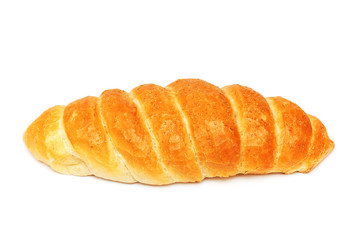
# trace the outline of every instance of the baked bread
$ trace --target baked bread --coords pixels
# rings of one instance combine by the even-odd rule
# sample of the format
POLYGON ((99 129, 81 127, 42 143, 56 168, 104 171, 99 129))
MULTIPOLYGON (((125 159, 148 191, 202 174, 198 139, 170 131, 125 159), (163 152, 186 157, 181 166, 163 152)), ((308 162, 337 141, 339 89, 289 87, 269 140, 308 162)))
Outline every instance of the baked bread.
POLYGON ((239 174, 255 174, 309 172, 323 160, 334 148, 334 143, 329 138, 323 124, 315 117, 307 114, 295 104, 281 97, 266 98, 250 88, 238 85, 232 85, 221 88, 199 79, 180 79, 164 88, 153 84, 142 85, 134 89, 129 93, 116 89, 104 91, 100 97, 86 97, 75 101, 66 106, 55 106, 47 110, 29 126, 24 135, 24 142, 35 158, 46 164, 59 173, 82 176, 91 175, 110 180, 128 183, 138 182, 154 185, 160 185, 178 182, 198 182, 207 177, 227 177, 239 174))

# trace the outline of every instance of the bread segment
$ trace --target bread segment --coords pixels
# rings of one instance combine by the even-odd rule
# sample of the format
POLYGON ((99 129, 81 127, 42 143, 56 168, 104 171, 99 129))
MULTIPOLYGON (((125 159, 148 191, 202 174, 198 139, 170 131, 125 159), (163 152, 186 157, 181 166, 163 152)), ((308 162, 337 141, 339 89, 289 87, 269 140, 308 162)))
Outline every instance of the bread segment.
POLYGON ((275 118, 277 131, 276 129, 278 140, 278 158, 276 161, 273 171, 275 172, 292 173, 299 170, 299 169, 307 157, 312 137, 312 127, 311 122, 307 114, 298 106, 290 101, 280 97, 271 97, 267 99, 275 118))
POLYGON ((207 177, 226 177, 239 173, 240 163, 240 138, 233 114, 232 108, 228 100, 224 95, 221 89, 207 82, 197 79, 182 79, 169 84, 168 88, 172 90, 189 124, 191 136, 200 161, 207 177))
POLYGON ((100 117, 100 111, 97 97, 85 97, 69 104, 65 109, 63 118, 65 131, 74 149, 81 158, 86 164, 93 174, 99 177, 115 181, 130 182, 135 182, 122 163, 116 158, 114 150, 107 138, 106 132, 103 127, 100 117))
POLYGON ((173 181, 167 174, 158 160, 157 154, 153 148, 152 140, 142 117, 139 111, 127 92, 116 89, 104 91, 102 94, 100 103, 102 110, 103 119, 112 142, 117 151, 122 155, 127 167, 134 178, 138 181, 144 183, 157 185, 173 183, 173 181))
POLYGON ((244 174, 262 174, 269 173, 273 168, 276 155, 276 146, 275 125, 273 116, 269 106, 265 98, 255 91, 247 87, 236 85, 232 85, 221 88, 229 99, 236 114, 236 118, 239 124, 241 140, 241 168, 240 172, 244 174))
POLYGON ((201 181, 204 177, 198 164, 189 139, 187 131, 183 122, 182 117, 176 106, 170 91, 168 89, 152 84, 145 85, 142 85, 132 90, 131 94, 138 101, 141 106, 144 117, 149 123, 150 129, 157 143, 157 145, 162 162, 170 175, 177 182, 192 182, 201 181))
POLYGON ((309 114, 308 117, 310 118, 313 131, 312 139, 307 157, 298 171, 306 173, 310 172, 313 169, 333 150, 335 145, 333 141, 329 138, 325 127, 319 119, 309 114))
POLYGON ((64 106, 55 106, 47 110, 30 125, 23 136, 25 144, 35 157, 40 161, 50 166, 51 168, 60 173, 81 176, 91 175, 91 173, 84 162, 69 152, 66 146, 66 139, 63 139, 62 117, 64 110, 64 106))

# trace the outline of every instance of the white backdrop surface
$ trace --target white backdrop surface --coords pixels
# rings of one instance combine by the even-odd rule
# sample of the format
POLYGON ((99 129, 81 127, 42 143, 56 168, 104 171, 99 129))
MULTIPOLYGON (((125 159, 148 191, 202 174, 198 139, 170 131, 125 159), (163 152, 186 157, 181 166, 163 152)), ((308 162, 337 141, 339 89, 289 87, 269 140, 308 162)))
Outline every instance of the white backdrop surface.
POLYGON ((1 104, 0 133, 1 158, 0 239, 237 239, 361 239, 360 227, 361 139, 360 87, 361 75, 361 1, 106 1, 5 1, 0 1, 0 58, 1 104), (327 128, 329 135, 336 145, 334 152, 309 174, 250 176, 238 176, 227 179, 210 179, 197 184, 178 184, 162 187, 111 182, 92 177, 77 177, 58 174, 34 159, 22 142, 22 135, 28 125, 46 109, 57 104, 67 104, 76 99, 90 95, 99 96, 104 89, 119 88, 128 91, 141 84, 152 83, 164 86, 179 78, 201 78, 219 86, 238 83, 252 88, 266 96, 282 96, 298 104, 307 112, 320 118, 327 128))

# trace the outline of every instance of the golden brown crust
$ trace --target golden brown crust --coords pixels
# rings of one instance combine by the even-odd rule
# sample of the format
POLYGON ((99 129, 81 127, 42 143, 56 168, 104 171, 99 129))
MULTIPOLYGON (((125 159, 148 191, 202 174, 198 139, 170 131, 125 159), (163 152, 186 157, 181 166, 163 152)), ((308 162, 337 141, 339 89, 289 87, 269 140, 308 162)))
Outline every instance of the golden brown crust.
POLYGON ((307 173, 316 167, 334 148, 334 142, 329 138, 325 127, 319 119, 311 115, 308 115, 311 121, 313 132, 312 140, 307 158, 304 162, 302 166, 298 171, 307 173))
POLYGON ((98 98, 94 97, 85 97, 85 98, 77 100, 69 104, 65 109, 63 118, 65 131, 74 149, 95 175, 99 177, 116 181, 131 182, 135 182, 129 174, 127 170, 121 162, 117 159, 113 148, 107 137, 100 118, 100 112, 98 102, 98 98))
POLYGON ((278 156, 274 168, 274 172, 292 173, 299 170, 300 167, 307 156, 311 141, 312 135, 312 127, 311 122, 307 114, 298 106, 290 101, 280 97, 267 98, 268 103, 269 103, 276 120, 276 133, 278 137, 278 156))
POLYGON ((266 174, 272 172, 292 173, 296 171, 307 173, 319 164, 334 148, 334 144, 327 134, 326 127, 315 117, 307 114, 295 104, 281 97, 266 98, 249 88, 238 85, 227 86, 222 89, 199 79, 181 79, 164 88, 153 84, 143 85, 136 88, 129 94, 118 89, 108 90, 102 93, 101 97, 87 97, 73 102, 66 106, 56 106, 47 110, 30 125, 24 134, 24 142, 33 155, 39 160, 60 173, 84 176, 91 175, 122 182, 139 182, 156 185, 169 184, 175 182, 189 182, 200 181, 205 177, 226 177, 240 173, 247 174, 266 174))
POLYGON ((27 147, 38 160, 48 165, 56 171, 60 173, 82 176, 89 175, 91 174, 84 162, 78 158, 69 153, 64 143, 65 140, 62 137, 61 121, 64 109, 64 106, 55 106, 47 110, 30 125, 24 134, 24 141, 27 147))
POLYGON ((126 165, 133 176, 137 181, 149 184, 167 184, 172 183, 172 179, 167 175, 158 160, 157 155, 153 148, 151 137, 139 112, 135 104, 126 92, 116 89, 104 91, 101 96, 101 106, 104 120, 107 130, 116 149, 124 158, 126 165))
POLYGON ((144 118, 149 121, 151 130, 158 143, 158 148, 162 161, 168 172, 176 182, 191 182, 200 181, 204 178, 194 153, 192 147, 186 128, 183 122, 182 117, 177 109, 170 91, 168 89, 152 84, 145 85, 142 85, 132 90, 131 95, 138 100, 143 110, 144 118))
POLYGON ((230 100, 237 116, 241 138, 241 168, 240 172, 246 174, 246 173, 259 174, 269 173, 273 167, 275 158, 276 142, 274 119, 268 103, 264 97, 250 88, 238 85, 231 85, 222 88, 226 95, 230 100))
POLYGON ((200 161, 207 177, 213 177, 218 176, 225 177, 238 174, 240 166, 240 138, 235 121, 232 108, 228 100, 224 95, 221 89, 207 82, 197 79, 182 79, 172 83, 168 86, 174 93, 186 118, 189 123, 191 135, 200 161))

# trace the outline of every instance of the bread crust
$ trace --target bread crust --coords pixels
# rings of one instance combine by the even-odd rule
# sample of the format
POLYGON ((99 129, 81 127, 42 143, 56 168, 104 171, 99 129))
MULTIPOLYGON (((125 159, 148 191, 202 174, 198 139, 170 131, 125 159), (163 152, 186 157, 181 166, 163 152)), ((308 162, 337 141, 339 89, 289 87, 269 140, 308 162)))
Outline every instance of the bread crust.
POLYGON ((281 172, 289 174, 299 170, 308 154, 311 142, 312 134, 312 129, 311 122, 307 114, 297 105, 292 102, 281 97, 271 97, 267 99, 273 112, 276 122, 278 149, 278 153, 273 172, 281 172))
POLYGON ((107 136, 100 118, 100 111, 97 97, 93 97, 89 96, 75 101, 66 106, 63 118, 65 131, 70 142, 75 150, 87 165, 91 172, 97 176, 110 180, 126 182, 135 182, 125 167, 116 157, 114 150, 107 136))
POLYGON ((187 79, 175 81, 167 87, 173 91, 188 122, 190 127, 190 133, 201 164, 207 177, 227 177, 239 173, 240 165, 240 137, 234 117, 233 111, 229 101, 223 93, 221 89, 211 84, 199 79, 187 79))
POLYGON ((307 115, 310 119, 313 131, 313 135, 311 140, 310 147, 307 158, 306 159, 298 171, 305 173, 309 172, 313 169, 325 158, 331 153, 335 146, 334 142, 329 138, 325 127, 319 119, 311 115, 307 115))
POLYGON ((225 86, 221 89, 200 79, 180 79, 164 88, 153 84, 146 84, 133 89, 130 93, 117 89, 104 91, 100 97, 86 97, 75 101, 66 106, 59 105, 48 109, 35 120, 27 129, 23 137, 26 146, 37 159, 46 164, 59 173, 83 176, 92 175, 111 180, 129 183, 138 182, 154 185, 162 185, 177 182, 198 182, 207 177, 226 177, 238 174, 265 174, 274 172, 290 174, 296 171, 306 173, 315 168, 334 148, 334 142, 329 138, 325 127, 319 119, 306 113, 295 103, 280 97, 265 98, 257 92, 247 87, 236 85, 225 86))
POLYGON ((201 181, 204 177, 192 148, 192 144, 188 135, 182 116, 175 103, 172 94, 168 89, 152 84, 145 85, 142 85, 132 90, 131 95, 137 99, 143 109, 144 119, 148 119, 150 126, 150 131, 152 131, 157 142, 159 154, 165 167, 176 182, 194 182, 201 181))
POLYGON ((144 183, 157 185, 162 184, 168 184, 174 182, 164 170, 158 160, 157 154, 153 148, 151 137, 148 131, 143 118, 137 107, 127 92, 116 89, 104 91, 101 96, 101 106, 106 127, 116 149, 124 158, 127 167, 136 180, 144 183))
POLYGON ((240 172, 244 174, 260 174, 269 173, 273 168, 276 155, 276 146, 275 125, 273 116, 270 108, 265 98, 257 92, 247 87, 236 85, 231 85, 222 88, 226 95, 230 100, 237 116, 238 126, 241 138, 241 168, 240 172))
POLYGON ((27 147, 38 160, 50 166, 51 168, 60 173, 81 176, 92 175, 85 163, 79 158, 70 153, 66 146, 67 139, 64 139, 64 131, 62 125, 62 117, 64 110, 64 106, 58 105, 47 110, 38 117, 26 130, 23 137, 25 143, 27 147))

